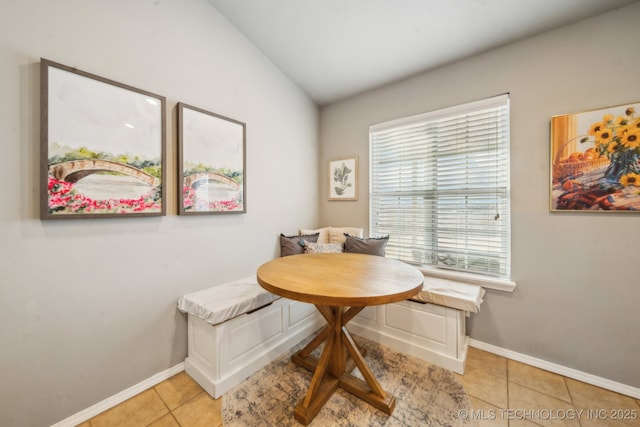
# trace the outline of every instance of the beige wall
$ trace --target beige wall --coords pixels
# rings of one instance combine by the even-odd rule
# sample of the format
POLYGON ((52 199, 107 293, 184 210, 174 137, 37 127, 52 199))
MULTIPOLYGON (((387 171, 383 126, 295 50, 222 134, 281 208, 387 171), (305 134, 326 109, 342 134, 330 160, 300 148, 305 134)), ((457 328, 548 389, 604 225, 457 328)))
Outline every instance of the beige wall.
POLYGON ((512 272, 518 286, 513 294, 495 291, 489 292, 480 314, 471 316, 469 327, 471 338, 635 387, 640 387, 639 353, 640 293, 637 256, 640 239, 640 214, 549 213, 549 122, 551 116, 640 101, 640 57, 633 45, 640 37, 640 3, 628 7, 443 67, 322 108, 320 126, 321 142, 320 167, 321 223, 327 225, 368 225, 368 125, 509 92, 511 99, 512 272), (355 155, 360 159, 360 189, 358 202, 327 202, 327 160, 355 155))
POLYGON ((186 321, 175 309, 175 301, 181 294, 253 273, 259 264, 277 255, 277 234, 295 232, 298 226, 367 224, 368 153, 367 125, 510 91, 512 102, 513 275, 519 286, 513 294, 490 292, 481 312, 468 324, 473 338, 634 386, 640 386, 637 331, 640 294, 635 266, 640 217, 633 215, 552 214, 548 212, 548 125, 550 116, 638 100, 640 58, 631 45, 639 36, 640 4, 460 62, 324 108, 321 115, 321 152, 318 145, 318 113, 315 105, 204 0, 84 0, 3 0, 0 18, 0 167, 4 177, 0 183, 0 426, 40 426, 54 423, 181 362, 186 355, 186 321), (38 60, 42 57, 167 96, 168 212, 166 217, 43 222, 38 219, 39 91, 38 60), (247 123, 247 215, 176 217, 175 105, 179 100, 247 123), (360 158, 360 192, 358 202, 326 202, 326 160, 355 154, 360 158))
POLYGON ((64 419, 183 361, 186 355, 186 318, 175 310, 177 298, 185 293, 253 274, 260 264, 279 254, 277 234, 295 232, 299 224, 316 225, 318 217, 318 108, 205 0, 55 0, 2 1, 0 19, 0 168, 3 174, 0 185, 0 426, 47 426, 64 419), (42 221, 38 220, 39 98, 39 58, 43 57, 167 97, 168 209, 166 217, 42 221), (178 100, 247 123, 247 213, 243 215, 180 217, 176 215, 176 164, 175 105, 178 100))

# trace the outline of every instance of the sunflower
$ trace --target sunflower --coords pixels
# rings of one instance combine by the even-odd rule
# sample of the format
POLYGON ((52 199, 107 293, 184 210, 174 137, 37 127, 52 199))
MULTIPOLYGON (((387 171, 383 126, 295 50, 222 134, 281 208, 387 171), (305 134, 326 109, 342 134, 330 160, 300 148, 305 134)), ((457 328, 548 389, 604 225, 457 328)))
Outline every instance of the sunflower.
POLYGON ((634 107, 630 107, 625 110, 625 114, 628 116, 633 116, 635 114, 635 110, 634 107))
POLYGON ((628 118, 624 116, 620 116, 616 118, 615 123, 616 126, 624 126, 628 124, 628 118))
POLYGON ((604 127, 600 131, 595 134, 595 138, 596 142, 597 143, 601 145, 605 145, 612 141, 614 135, 613 131, 609 128, 604 127))
POLYGON ((622 136, 628 132, 630 131, 634 131, 636 129, 629 125, 623 125, 625 126, 620 126, 617 130, 617 136, 621 137, 622 136))
POLYGON ((613 153, 617 147, 618 145, 618 143, 614 141, 615 142, 613 142, 607 146, 606 147, 606 151, 609 153, 613 153))
POLYGON ((640 175, 639 175, 635 173, 631 173, 624 175, 619 180, 620 184, 626 187, 629 186, 640 186, 640 175))
POLYGON ((603 124, 607 124, 613 121, 614 114, 605 114, 603 117, 603 124))
POLYGON ((589 131, 588 129, 588 134, 594 136, 602 129, 603 125, 603 123, 601 122, 596 122, 591 125, 589 131))
POLYGON ((640 129, 636 128, 628 128, 625 132, 621 134, 620 138, 620 142, 625 148, 634 149, 640 147, 640 129))

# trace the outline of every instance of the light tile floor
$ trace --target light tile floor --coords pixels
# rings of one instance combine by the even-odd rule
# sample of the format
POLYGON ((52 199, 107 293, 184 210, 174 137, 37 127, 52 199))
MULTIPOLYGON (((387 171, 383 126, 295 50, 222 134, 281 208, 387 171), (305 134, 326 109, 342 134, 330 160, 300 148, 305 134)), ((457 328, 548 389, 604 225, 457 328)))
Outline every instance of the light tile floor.
MULTIPOLYGON (((544 426, 617 427, 640 426, 640 400, 609 391, 470 347, 464 376, 455 374, 470 397, 475 411, 466 415, 478 420, 480 426, 529 427, 544 426)), ((213 399, 184 372, 182 372, 85 422, 79 427, 137 427, 141 426, 164 427, 222 427, 221 399, 213 399)))

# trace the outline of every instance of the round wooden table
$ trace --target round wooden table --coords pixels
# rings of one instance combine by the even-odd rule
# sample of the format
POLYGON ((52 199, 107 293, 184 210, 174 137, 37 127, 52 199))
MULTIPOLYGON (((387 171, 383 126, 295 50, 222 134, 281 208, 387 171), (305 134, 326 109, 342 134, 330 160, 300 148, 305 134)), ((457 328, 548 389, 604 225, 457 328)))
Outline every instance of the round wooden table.
POLYGON ((257 282, 265 289, 282 297, 314 304, 327 322, 327 326, 304 348, 292 356, 293 362, 314 372, 307 394, 295 408, 294 417, 304 425, 308 425, 331 395, 340 387, 366 401, 389 415, 394 411, 395 398, 384 391, 365 362, 361 351, 346 327, 347 323, 365 307, 401 301, 410 298, 421 290, 424 278, 419 270, 403 262, 378 256, 347 253, 293 255, 275 259, 260 266, 257 271, 257 282), (324 342, 325 344, 319 359, 311 355, 312 351, 324 342), (365 382, 350 373, 355 367, 359 368, 365 382))

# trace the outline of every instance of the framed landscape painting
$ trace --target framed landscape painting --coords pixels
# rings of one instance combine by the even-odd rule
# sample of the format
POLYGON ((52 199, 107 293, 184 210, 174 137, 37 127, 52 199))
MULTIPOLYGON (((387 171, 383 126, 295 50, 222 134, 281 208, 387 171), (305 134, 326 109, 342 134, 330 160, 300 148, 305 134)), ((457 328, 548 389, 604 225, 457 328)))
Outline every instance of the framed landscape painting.
POLYGON ((353 157, 337 160, 329 161, 328 169, 329 173, 328 180, 329 178, 329 195, 328 200, 357 200, 357 187, 358 183, 357 176, 357 171, 358 161, 357 157, 353 157))
POLYGON ((551 157, 550 210, 555 211, 576 211, 595 212, 612 211, 635 212, 640 209, 640 103, 630 103, 617 106, 579 113, 555 116, 551 120, 551 157))
POLYGON ((165 214, 164 178, 165 174, 165 98, 161 96, 66 66, 41 59, 41 219, 159 216, 165 214))
POLYGON ((246 153, 246 124, 242 122, 182 103, 177 105, 178 115, 178 167, 179 215, 225 214, 246 213, 246 153))

